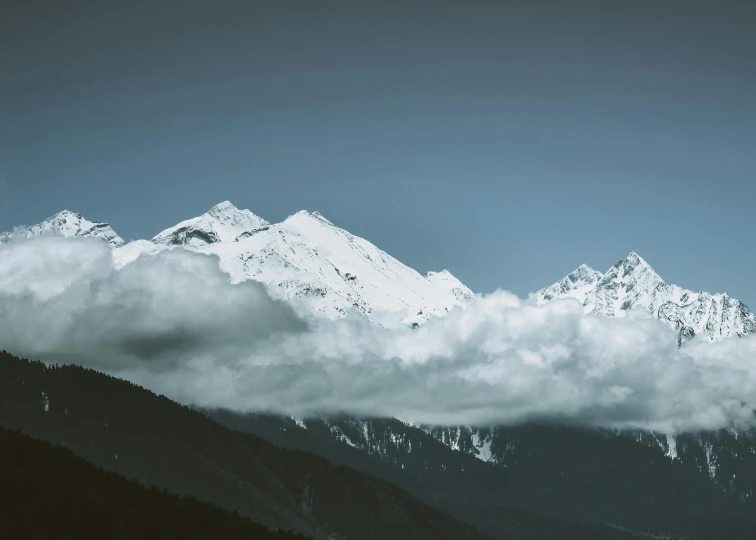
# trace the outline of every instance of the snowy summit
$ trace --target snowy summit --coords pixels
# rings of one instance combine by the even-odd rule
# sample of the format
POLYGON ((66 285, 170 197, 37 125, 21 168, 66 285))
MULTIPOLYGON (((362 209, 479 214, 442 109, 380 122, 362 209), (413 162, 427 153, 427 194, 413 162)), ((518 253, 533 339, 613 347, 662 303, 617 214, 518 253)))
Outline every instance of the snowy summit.
POLYGON ((216 205, 208 212, 198 217, 184 221, 172 227, 161 232, 152 239, 154 243, 170 245, 177 245, 189 247, 199 247, 218 242, 232 242, 240 238, 268 227, 270 223, 247 210, 240 210, 228 201, 216 205))
POLYGON ((627 257, 617 262, 603 274, 583 265, 560 281, 536 293, 536 300, 542 304, 557 298, 574 298, 582 303, 585 312, 610 317, 621 317, 628 309, 641 309, 646 310, 678 331, 678 346, 697 335, 705 336, 711 341, 718 341, 724 338, 749 335, 756 332, 756 317, 743 303, 724 294, 712 294, 704 292, 695 292, 665 283, 647 262, 635 252, 631 252, 627 257))
POLYGON ((80 214, 64 210, 36 225, 18 228, 12 232, 7 232, 0 234, 0 243, 7 243, 13 240, 25 239, 47 235, 92 237, 100 238, 106 241, 113 247, 119 247, 125 244, 124 240, 116 234, 108 224, 103 222, 92 222, 86 219, 80 214))

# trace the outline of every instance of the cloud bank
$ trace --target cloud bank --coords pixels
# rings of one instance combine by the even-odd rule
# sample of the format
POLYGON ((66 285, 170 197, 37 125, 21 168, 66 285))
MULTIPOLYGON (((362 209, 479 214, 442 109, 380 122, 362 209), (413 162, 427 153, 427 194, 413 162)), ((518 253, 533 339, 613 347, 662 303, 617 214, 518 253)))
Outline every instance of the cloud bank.
POLYGON ((583 314, 578 301, 562 299, 539 307, 502 290, 479 298, 469 307, 417 329, 387 330, 356 316, 334 321, 309 318, 269 295, 263 285, 250 281, 232 285, 214 257, 176 249, 142 257, 120 269, 114 268, 109 247, 98 239, 40 238, 0 246, 0 347, 19 355, 60 363, 75 363, 120 376, 187 404, 298 415, 352 414, 362 416, 389 416, 431 424, 509 424, 538 419, 568 421, 592 426, 648 428, 668 432, 753 424, 756 401, 756 338, 734 339, 713 344, 693 342, 677 350, 674 331, 644 312, 630 312, 626 318, 612 319, 583 314))

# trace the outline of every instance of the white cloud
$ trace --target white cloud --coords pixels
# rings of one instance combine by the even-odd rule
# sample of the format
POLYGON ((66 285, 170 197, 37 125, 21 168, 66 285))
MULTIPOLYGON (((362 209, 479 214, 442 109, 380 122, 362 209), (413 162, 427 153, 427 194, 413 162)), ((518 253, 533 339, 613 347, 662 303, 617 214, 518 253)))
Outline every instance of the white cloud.
POLYGON ((302 415, 337 413, 398 417, 419 422, 447 424, 482 424, 519 422, 537 418, 574 421, 589 425, 646 427, 667 431, 715 427, 752 422, 756 393, 756 338, 735 339, 713 344, 695 342, 677 350, 674 332, 646 313, 634 312, 619 320, 584 315, 577 301, 565 300, 538 307, 502 290, 479 298, 468 309, 431 322, 419 329, 385 330, 356 316, 336 321, 302 319, 287 305, 270 297, 256 281, 232 285, 213 257, 175 250, 141 258, 119 270, 113 266, 108 247, 100 240, 45 238, 0 246, 0 346, 17 354, 48 361, 78 363, 130 379, 185 403, 302 415))

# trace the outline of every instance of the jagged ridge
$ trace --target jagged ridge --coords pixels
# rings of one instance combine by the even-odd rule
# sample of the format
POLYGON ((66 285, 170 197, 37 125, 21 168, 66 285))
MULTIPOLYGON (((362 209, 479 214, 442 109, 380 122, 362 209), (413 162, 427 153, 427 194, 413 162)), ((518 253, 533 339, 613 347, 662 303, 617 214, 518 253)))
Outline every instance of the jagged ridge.
POLYGON ((534 294, 540 304, 559 298, 575 298, 583 304, 585 312, 610 317, 623 316, 625 311, 632 309, 642 309, 651 313, 678 331, 678 346, 697 335, 703 335, 711 341, 718 341, 725 338, 746 336, 756 332, 756 316, 741 302, 725 294, 712 294, 705 292, 693 292, 665 282, 642 257, 632 251, 627 257, 618 261, 604 274, 583 265, 558 282, 534 294))
POLYGON ((239 210, 227 200, 216 205, 208 212, 198 217, 184 221, 172 227, 161 232, 152 239, 154 243, 198 248, 210 244, 220 242, 233 242, 246 237, 270 226, 270 223, 247 210, 239 210))
POLYGON ((19 228, 13 231, 0 234, 0 243, 7 243, 14 240, 27 239, 47 235, 95 237, 103 239, 113 247, 119 247, 125 244, 124 240, 106 223, 89 221, 80 214, 64 210, 38 224, 32 226, 19 228))

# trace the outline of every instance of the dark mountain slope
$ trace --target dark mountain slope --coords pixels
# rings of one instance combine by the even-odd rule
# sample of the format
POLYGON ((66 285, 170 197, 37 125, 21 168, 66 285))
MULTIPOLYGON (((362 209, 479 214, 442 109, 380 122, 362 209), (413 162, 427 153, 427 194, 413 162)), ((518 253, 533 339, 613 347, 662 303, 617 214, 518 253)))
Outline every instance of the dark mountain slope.
POLYGON ((305 420, 306 430, 290 419, 273 415, 241 414, 220 410, 206 411, 216 420, 234 429, 258 434, 283 447, 304 450, 328 457, 333 462, 368 472, 400 485, 422 500, 478 527, 496 538, 559 539, 571 538, 588 539, 628 538, 633 535, 601 522, 596 516, 587 513, 572 501, 555 494, 540 483, 453 450, 426 433, 394 419, 359 420, 359 430, 350 419, 305 420), (356 447, 340 441, 342 433, 348 433, 351 440, 360 441, 356 447))
MULTIPOLYGON (((756 501, 753 496, 756 488, 756 431, 751 429, 692 432, 669 437, 648 431, 623 431, 581 428, 562 425, 531 424, 523 426, 501 426, 478 431, 476 439, 488 439, 487 458, 499 466, 534 479, 583 506, 620 523, 644 522, 657 530, 665 524, 695 532, 703 530, 723 530, 741 520, 746 531, 756 531, 756 501)), ((470 453, 470 428, 433 428, 431 433, 446 444, 453 444, 470 453)))
POLYGON ((730 487, 713 482, 698 466, 668 458, 658 446, 650 446, 630 436, 614 434, 606 431, 534 424, 513 428, 502 428, 490 450, 493 456, 509 456, 508 461, 497 464, 485 463, 468 453, 456 451, 423 430, 392 419, 333 418, 329 420, 307 419, 302 427, 290 419, 269 415, 241 415, 226 411, 210 411, 213 418, 226 425, 262 436, 282 446, 315 452, 339 463, 381 476, 401 486, 424 501, 437 506, 501 539, 513 533, 532 538, 563 538, 568 530, 577 538, 608 538, 622 535, 615 527, 644 534, 716 537, 750 537, 756 533, 756 505, 751 497, 734 492, 730 487))
POLYGON ((106 469, 181 495, 190 495, 232 510, 274 529, 292 529, 318 538, 373 539, 476 539, 484 536, 471 527, 417 501, 401 489, 375 477, 344 467, 334 466, 326 459, 302 452, 282 450, 258 437, 229 430, 199 413, 130 383, 75 366, 48 367, 41 363, 22 360, 0 352, 0 424, 39 438, 64 445, 78 455, 106 469))
POLYGON ((154 488, 147 488, 122 476, 102 470, 76 456, 70 450, 0 428, 0 538, 66 539, 107 539, 159 538, 169 540, 232 539, 277 540, 306 540, 303 535, 287 532, 275 532, 232 513, 192 498, 179 497, 154 488))

